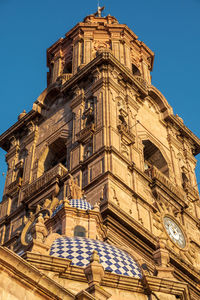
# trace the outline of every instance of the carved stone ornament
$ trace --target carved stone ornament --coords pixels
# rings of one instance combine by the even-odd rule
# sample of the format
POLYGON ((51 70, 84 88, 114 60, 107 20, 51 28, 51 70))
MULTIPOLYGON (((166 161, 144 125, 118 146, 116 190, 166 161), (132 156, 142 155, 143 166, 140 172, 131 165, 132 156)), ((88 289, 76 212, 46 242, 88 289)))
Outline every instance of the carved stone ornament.
POLYGON ((127 124, 123 122, 122 121, 120 125, 119 123, 117 127, 118 129, 118 130, 121 135, 122 142, 126 145, 128 145, 128 146, 135 143, 135 135, 132 134, 129 129, 127 124))
POLYGON ((96 40, 95 42, 94 40, 93 47, 93 51, 96 51, 94 52, 101 50, 110 49, 111 46, 109 41, 102 41, 96 40))
POLYGON ((117 127, 119 132, 121 135, 122 142, 126 145, 130 145, 135 143, 135 136, 131 133, 130 128, 130 127, 127 120, 128 114, 126 110, 127 110, 125 104, 123 100, 118 102, 119 110, 118 119, 118 123, 117 127))
POLYGON ((92 123, 90 124, 83 129, 77 134, 78 142, 83 143, 85 143, 91 138, 95 131, 95 125, 92 123))
POLYGON ((18 120, 22 119, 26 114, 26 110, 23 110, 22 114, 21 112, 20 115, 18 116, 18 120))
POLYGON ((180 226, 181 220, 180 212, 173 211, 171 204, 165 204, 164 201, 156 201, 157 212, 153 214, 153 224, 157 237, 163 241, 164 240, 166 245, 166 249, 172 249, 174 254, 176 255, 178 259, 182 258, 186 263, 193 264, 196 256, 193 250, 193 247, 190 241, 191 240, 187 233, 186 236, 186 228, 182 223, 180 226), (172 220, 172 224, 168 230, 165 222, 166 218, 172 220), (179 230, 176 228, 180 228, 179 230), (176 226, 173 225, 176 224, 176 226))
POLYGON ((89 286, 85 291, 87 292, 95 298, 93 299, 98 299, 105 300, 109 299, 111 296, 112 295, 101 287, 103 286, 100 286, 102 280, 105 274, 103 266, 100 263, 100 259, 97 251, 94 251, 91 258, 90 263, 84 270, 89 286))
POLYGON ((37 241, 42 243, 46 237, 48 233, 47 229, 44 223, 44 219, 42 213, 39 213, 39 216, 38 216, 36 224, 32 227, 31 231, 33 238, 37 241))
POLYGON ((71 175, 70 174, 70 178, 67 183, 67 197, 70 199, 81 199, 83 197, 83 193, 81 189, 78 184, 77 179, 74 180, 73 176, 71 175))
POLYGON ((48 199, 44 201, 43 205, 37 205, 35 213, 31 212, 29 217, 26 221, 25 227, 23 229, 21 235, 21 244, 24 246, 28 246, 30 242, 31 242, 33 238, 41 240, 42 238, 42 233, 44 239, 45 235, 45 231, 44 226, 45 226, 44 222, 51 217, 53 211, 57 206, 61 204, 61 201, 60 201, 55 197, 54 196, 52 200, 48 199))
POLYGON ((170 257, 169 252, 166 248, 166 240, 162 239, 159 239, 159 241, 157 245, 157 249, 153 254, 154 261, 156 262, 155 275, 162 278, 174 278, 173 272, 174 274, 174 268, 170 267, 170 257))
POLYGON ((84 271, 89 285, 90 286, 94 284, 100 285, 101 282, 104 276, 104 269, 102 265, 100 263, 100 259, 97 251, 94 251, 90 260, 90 264, 87 266, 86 267, 84 271))

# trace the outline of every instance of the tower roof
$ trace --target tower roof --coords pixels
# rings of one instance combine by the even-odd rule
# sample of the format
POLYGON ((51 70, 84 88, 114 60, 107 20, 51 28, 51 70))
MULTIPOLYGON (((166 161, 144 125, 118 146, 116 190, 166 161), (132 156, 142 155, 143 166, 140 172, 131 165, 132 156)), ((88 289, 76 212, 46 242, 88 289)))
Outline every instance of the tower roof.
POLYGON ((96 39, 100 41, 107 40, 118 40, 128 43, 130 47, 133 47, 133 50, 139 51, 141 55, 141 59, 147 60, 148 65, 151 70, 153 69, 154 55, 153 51, 143 42, 139 40, 137 35, 125 24, 119 24, 118 20, 114 16, 108 15, 105 17, 99 17, 94 14, 85 17, 83 21, 74 26, 70 31, 66 33, 64 38, 61 38, 51 46, 51 47, 47 49, 47 66, 49 67, 52 58, 58 51, 62 56, 62 50, 65 45, 70 43, 74 45, 78 40, 87 38, 88 39, 96 39))

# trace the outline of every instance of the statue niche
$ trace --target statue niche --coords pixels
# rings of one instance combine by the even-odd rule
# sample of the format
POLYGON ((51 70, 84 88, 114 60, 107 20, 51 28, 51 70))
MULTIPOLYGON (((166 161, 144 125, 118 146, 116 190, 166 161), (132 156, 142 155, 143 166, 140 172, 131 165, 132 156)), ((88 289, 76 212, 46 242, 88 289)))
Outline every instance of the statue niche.
POLYGON ((68 181, 67 182, 67 197, 70 199, 81 199, 83 197, 83 193, 79 185, 78 186, 78 182, 77 177, 75 180, 71 174, 70 177, 68 181))
POLYGON ((92 124, 94 124, 94 99, 93 97, 88 99, 87 100, 85 104, 85 109, 83 115, 83 121, 84 121, 83 123, 84 127, 87 127, 91 125, 92 124))
POLYGON ((79 142, 86 145, 91 138, 95 130, 95 126, 94 124, 95 120, 94 113, 94 107, 95 99, 96 98, 92 97, 88 99, 87 99, 85 103, 85 107, 82 118, 82 123, 81 130, 78 134, 77 132, 78 143, 79 142))
POLYGON ((128 119, 127 121, 128 116, 127 112, 122 108, 119 109, 118 119, 118 123, 117 127, 119 132, 121 135, 121 140, 124 145, 129 146, 135 143, 135 137, 130 130, 128 123, 128 119))

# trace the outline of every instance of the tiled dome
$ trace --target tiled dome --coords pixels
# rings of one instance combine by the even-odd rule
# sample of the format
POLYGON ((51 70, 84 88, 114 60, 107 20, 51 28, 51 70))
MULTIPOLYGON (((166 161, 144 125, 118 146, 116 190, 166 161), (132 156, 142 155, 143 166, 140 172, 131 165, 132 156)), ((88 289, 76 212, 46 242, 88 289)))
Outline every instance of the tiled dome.
POLYGON ((92 210, 93 208, 90 203, 83 199, 73 199, 69 200, 70 202, 70 206, 80 209, 87 210, 92 210))
POLYGON ((51 256, 69 259, 72 261, 71 264, 77 266, 84 267, 88 265, 90 261, 91 255, 95 249, 98 253, 100 258, 100 262, 106 271, 120 275, 124 275, 133 277, 137 278, 141 278, 142 276, 141 270, 133 258, 126 253, 126 252, 119 249, 106 243, 96 240, 79 237, 70 238, 66 237, 62 237, 55 240, 52 245, 50 251, 51 256))
MULTIPOLYGON (((83 199, 70 199, 69 202, 70 206, 73 207, 84 210, 92 210, 93 208, 90 203, 83 199)), ((52 215, 53 216, 63 207, 63 203, 59 205, 54 211, 52 215)))

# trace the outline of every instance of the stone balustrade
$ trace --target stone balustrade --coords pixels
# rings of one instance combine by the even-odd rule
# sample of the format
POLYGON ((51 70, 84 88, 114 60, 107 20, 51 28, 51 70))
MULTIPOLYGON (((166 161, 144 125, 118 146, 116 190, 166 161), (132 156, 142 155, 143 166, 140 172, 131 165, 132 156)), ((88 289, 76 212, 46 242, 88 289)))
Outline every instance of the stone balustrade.
POLYGON ((149 169, 149 173, 152 179, 153 180, 157 180, 161 183, 166 187, 174 194, 179 198, 183 200, 185 199, 185 195, 183 191, 173 183, 171 182, 167 176, 166 176, 161 172, 154 166, 153 166, 149 169))
POLYGON ((10 184, 6 187, 6 193, 9 194, 13 192, 18 190, 21 186, 22 182, 18 179, 16 180, 10 184))
POLYGON ((72 74, 68 73, 70 74, 62 74, 63 80, 67 81, 68 80, 72 77, 72 74))
POLYGON ((140 76, 134 75, 134 79, 140 84, 144 87, 143 88, 147 89, 148 88, 148 84, 146 80, 142 77, 140 76))
POLYGON ((40 189, 45 185, 55 178, 59 178, 61 177, 69 171, 60 163, 54 167, 37 179, 26 188, 23 192, 23 198, 27 198, 31 196, 32 194, 36 192, 40 189))

